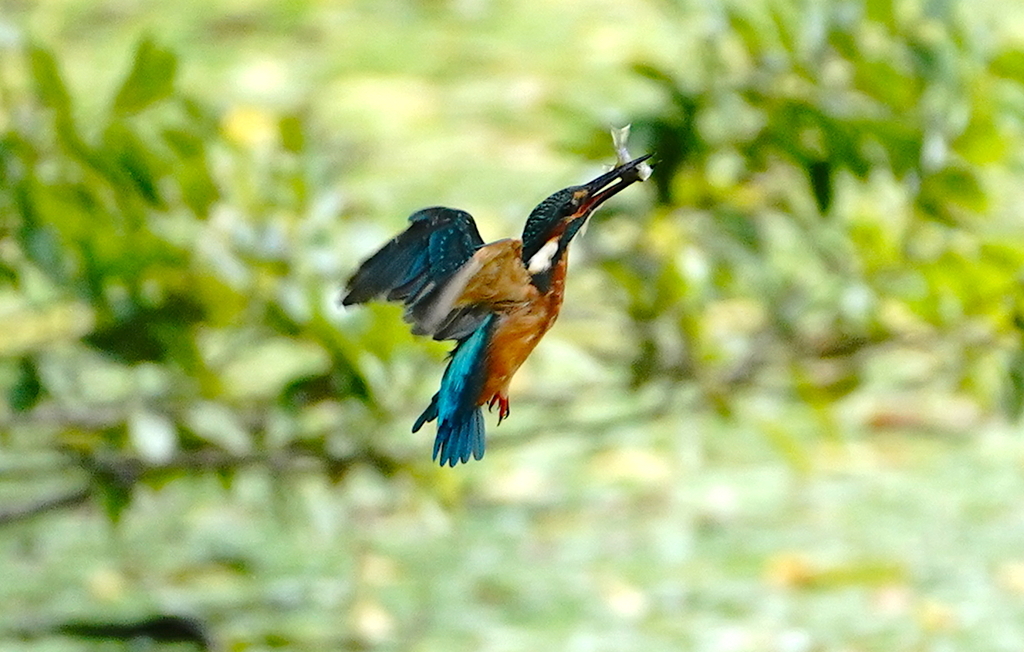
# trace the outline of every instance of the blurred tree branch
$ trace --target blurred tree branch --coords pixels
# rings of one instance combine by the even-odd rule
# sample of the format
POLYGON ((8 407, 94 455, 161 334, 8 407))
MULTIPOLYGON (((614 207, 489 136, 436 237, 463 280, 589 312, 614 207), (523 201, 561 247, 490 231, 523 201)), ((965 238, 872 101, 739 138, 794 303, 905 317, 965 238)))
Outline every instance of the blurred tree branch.
POLYGON ((32 503, 0 510, 0 527, 20 522, 57 510, 74 508, 88 501, 93 492, 91 486, 86 486, 81 488, 42 499, 32 503))
MULTIPOLYGON (((126 505, 135 486, 141 483, 160 483, 172 478, 198 473, 210 473, 231 474, 245 468, 260 467, 276 472, 323 473, 336 482, 340 481, 353 469, 360 466, 369 468, 386 477, 391 477, 410 464, 406 460, 398 459, 373 451, 360 451, 349 455, 335 456, 311 449, 293 448, 270 454, 248 454, 240 455, 212 450, 184 452, 176 455, 166 463, 154 464, 130 454, 73 455, 77 460, 77 466, 88 471, 92 480, 85 486, 0 511, 0 527, 17 523, 54 511, 78 507, 97 497, 106 498, 112 493, 122 496, 126 505)), ((53 468, 38 468, 34 469, 38 474, 49 475, 53 473, 53 468)), ((65 469, 67 464, 60 464, 60 468, 65 469)))

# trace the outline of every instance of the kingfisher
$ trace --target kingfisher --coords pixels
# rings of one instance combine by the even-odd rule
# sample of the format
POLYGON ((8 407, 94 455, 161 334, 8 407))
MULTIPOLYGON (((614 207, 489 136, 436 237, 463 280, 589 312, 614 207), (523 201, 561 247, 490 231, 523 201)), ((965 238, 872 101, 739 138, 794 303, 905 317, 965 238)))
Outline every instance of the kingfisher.
POLYGON ((624 163, 584 184, 561 189, 543 200, 530 213, 520 239, 508 238, 485 244, 471 215, 465 211, 444 207, 427 207, 410 215, 410 226, 362 263, 348 282, 341 304, 347 306, 380 298, 405 304, 404 316, 414 334, 430 336, 437 341, 455 341, 438 390, 411 429, 417 433, 426 422, 438 421, 432 459, 450 467, 483 457, 485 428, 482 407, 498 408, 498 425, 509 416, 509 385, 513 376, 556 320, 563 302, 569 244, 598 207, 625 188, 649 176, 648 154, 624 163))

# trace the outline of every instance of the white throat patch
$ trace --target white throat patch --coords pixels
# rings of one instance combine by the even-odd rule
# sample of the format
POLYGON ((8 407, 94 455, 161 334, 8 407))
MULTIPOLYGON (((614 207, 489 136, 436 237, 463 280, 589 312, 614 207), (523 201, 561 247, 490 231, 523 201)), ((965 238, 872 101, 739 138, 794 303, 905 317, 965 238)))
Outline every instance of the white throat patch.
POLYGON ((557 251, 559 243, 557 238, 552 238, 545 243, 528 261, 527 269, 530 274, 538 274, 547 271, 551 267, 553 258, 557 251))

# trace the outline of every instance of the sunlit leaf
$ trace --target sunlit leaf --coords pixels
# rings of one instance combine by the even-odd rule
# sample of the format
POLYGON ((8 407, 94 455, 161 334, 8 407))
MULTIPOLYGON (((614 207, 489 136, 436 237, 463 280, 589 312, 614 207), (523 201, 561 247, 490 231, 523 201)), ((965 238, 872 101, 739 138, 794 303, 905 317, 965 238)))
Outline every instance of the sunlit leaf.
POLYGON ((850 586, 883 586, 905 581, 908 573, 904 565, 894 561, 884 560, 882 561, 857 561, 845 564, 836 565, 820 569, 809 578, 808 584, 810 588, 827 590, 850 586))
POLYGON ((953 143, 954 149, 970 163, 977 165, 984 165, 997 162, 1005 156, 1009 147, 1009 140, 997 126, 991 114, 974 112, 966 128, 953 143))
POLYGON ((173 91, 177 60, 173 53, 158 46, 152 38, 145 38, 139 44, 136 49, 132 68, 123 82, 114 100, 113 108, 115 112, 127 114, 136 113, 171 95, 173 91))
POLYGON ((163 135, 165 140, 179 157, 184 158, 189 158, 204 155, 206 150, 205 143, 200 135, 185 129, 173 128, 164 130, 163 135))
POLYGON ((957 222, 955 214, 958 209, 978 213, 984 211, 988 204, 988 198, 974 173, 969 169, 950 166, 923 178, 918 199, 918 204, 940 221, 949 222, 957 222))
POLYGON ((822 590, 836 589, 853 585, 858 586, 884 586, 905 580, 908 571, 903 565, 888 561, 860 560, 828 565, 816 562, 804 552, 784 551, 771 556, 766 560, 764 573, 766 581, 784 588, 822 590))
POLYGON ((728 20, 733 33, 741 39, 748 54, 755 58, 763 55, 767 48, 763 27, 756 24, 749 14, 737 6, 728 6, 726 11, 728 20))
POLYGON ((1016 82, 1020 84, 1024 84, 1024 49, 1007 49, 1002 51, 990 62, 989 66, 992 73, 996 75, 1016 82))
POLYGON ((894 0, 867 0, 865 4, 865 12, 867 19, 883 25, 891 30, 896 27, 895 22, 894 0))
POLYGON ((211 207, 220 197, 220 191, 212 176, 205 159, 195 157, 181 162, 176 171, 175 175, 182 194, 182 199, 197 217, 207 217, 211 207))
POLYGON ((849 27, 849 26, 836 21, 830 27, 828 34, 828 42, 839 54, 853 62, 858 62, 860 58, 856 40, 849 27))
POLYGON ((883 60, 877 61, 859 61, 856 66, 855 79, 858 88, 897 111, 911 110, 917 103, 920 95, 921 83, 919 79, 897 68, 890 62, 883 60))
POLYGON ((895 120, 862 120, 851 123, 851 127, 858 131, 862 138, 869 139, 873 145, 880 146, 885 153, 888 164, 895 175, 900 177, 917 170, 920 164, 923 139, 923 128, 895 120))
POLYGON ((300 117, 295 115, 286 115, 281 118, 279 122, 280 135, 282 147, 286 150, 293 153, 300 153, 304 150, 306 143, 306 138, 304 126, 300 117))
POLYGON ((798 21, 791 8, 783 3, 779 3, 768 8, 772 23, 777 33, 779 42, 786 51, 792 55, 796 55, 798 43, 796 33, 798 25, 798 21))
POLYGON ((33 79, 38 96, 43 104, 63 114, 70 114, 70 97, 56 61, 51 51, 34 45, 29 48, 29 55, 33 79))
POLYGON ((179 158, 178 162, 172 167, 184 201, 197 217, 205 217, 213 203, 220 197, 220 191, 211 172, 207 156, 207 148, 200 134, 186 129, 166 129, 163 134, 164 139, 179 158))

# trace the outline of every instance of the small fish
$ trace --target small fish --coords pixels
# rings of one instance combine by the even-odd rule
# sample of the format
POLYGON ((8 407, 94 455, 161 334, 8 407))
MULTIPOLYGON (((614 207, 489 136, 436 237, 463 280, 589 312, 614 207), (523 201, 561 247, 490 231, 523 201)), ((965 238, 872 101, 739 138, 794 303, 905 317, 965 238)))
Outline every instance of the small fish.
MULTIPOLYGON (((620 128, 611 127, 611 134, 617 157, 617 165, 621 165, 630 161, 631 157, 628 151, 626 144, 630 133, 631 125, 628 124, 620 128)), ((646 162, 642 162, 637 168, 637 175, 640 181, 645 181, 652 175, 652 167, 646 162)))

